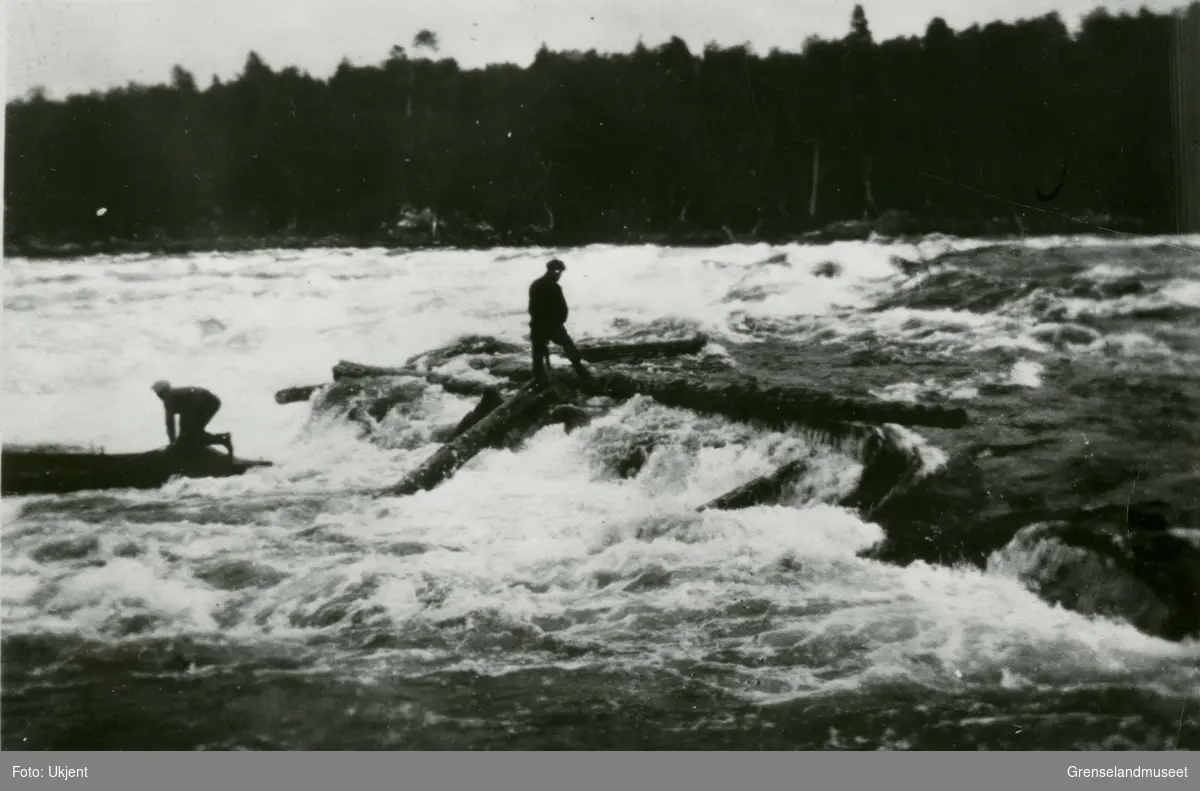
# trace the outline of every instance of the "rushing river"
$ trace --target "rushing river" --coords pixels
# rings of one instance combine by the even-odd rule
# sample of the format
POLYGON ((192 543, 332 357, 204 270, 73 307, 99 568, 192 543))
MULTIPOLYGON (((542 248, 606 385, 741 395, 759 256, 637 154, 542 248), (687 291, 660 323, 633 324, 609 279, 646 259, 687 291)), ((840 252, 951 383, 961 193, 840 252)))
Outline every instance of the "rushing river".
POLYGON ((937 238, 906 245, 851 243, 828 246, 387 252, 379 249, 4 262, 4 442, 143 451, 166 444, 161 410, 149 384, 160 378, 212 388, 225 402, 211 428, 233 433, 238 456, 273 459, 276 466, 232 479, 174 481, 163 489, 4 499, 3 508, 3 747, 8 748, 243 749, 714 749, 1200 749, 1200 642, 1159 640, 1116 618, 1092 617, 1045 603, 998 565, 887 564, 860 556, 883 537, 882 528, 830 503, 860 472, 854 459, 812 439, 630 400, 577 431, 546 427, 518 450, 487 450, 440 488, 406 498, 372 498, 360 490, 396 482, 435 448, 430 433, 467 413, 473 401, 435 390, 388 426, 394 442, 364 442, 353 425, 272 399, 280 387, 327 382, 338 359, 391 366, 468 333, 526 343, 525 289, 551 255, 562 256, 575 338, 707 332, 710 354, 757 376, 967 407, 973 422, 961 431, 910 429, 927 454, 950 453, 967 443, 1005 444, 983 468, 993 508, 1072 508, 1144 497, 1166 501, 1200 528, 1200 239, 1087 238, 996 244, 937 238), (816 459, 807 501, 699 514, 695 507, 801 453, 816 459), (615 475, 612 463, 638 432, 657 432, 661 441, 634 477, 615 475))

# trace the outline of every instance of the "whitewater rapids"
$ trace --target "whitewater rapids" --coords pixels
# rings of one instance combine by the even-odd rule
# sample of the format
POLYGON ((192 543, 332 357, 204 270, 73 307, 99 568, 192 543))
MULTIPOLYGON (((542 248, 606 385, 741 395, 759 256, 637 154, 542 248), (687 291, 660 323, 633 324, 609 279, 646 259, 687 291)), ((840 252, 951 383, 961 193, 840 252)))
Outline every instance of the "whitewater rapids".
MULTIPOLYGON (((934 398, 986 411, 989 398, 1055 399, 1058 371, 1109 368, 1150 378, 1192 376, 1200 359, 1200 238, 1115 241, 1093 237, 994 244, 971 240, 709 248, 607 247, 457 251, 322 250, 5 262, 3 441, 141 451, 165 444, 162 414, 149 385, 157 379, 212 388, 225 402, 211 429, 233 432, 239 456, 273 459, 275 467, 231 479, 174 481, 162 490, 5 499, 3 507, 4 746, 157 748, 551 747, 1076 748, 1196 748, 1200 726, 1185 701, 1200 701, 1200 644, 1159 641, 1122 622, 1056 609, 996 570, 878 563, 858 556, 883 538, 882 528, 831 504, 855 485, 855 458, 795 434, 766 431, 633 399, 579 431, 547 427, 518 451, 486 451, 439 489, 397 500, 358 493, 398 480, 433 450, 432 432, 467 413, 473 400, 432 391, 394 431, 405 436, 385 447, 360 440, 353 427, 272 400, 279 388, 325 382, 338 359, 389 366, 470 333, 526 344, 526 288, 550 257, 561 257, 575 340, 640 330, 650 337, 704 331, 712 353, 744 368, 834 387, 853 381, 886 398, 934 398), (785 505, 696 514, 694 507, 800 454, 815 458, 803 493, 785 505), (661 438, 640 472, 628 479, 613 473, 614 459, 645 433, 661 438), (203 702, 216 695, 229 704, 225 714, 203 702)), ((936 450, 947 434, 924 438, 936 450)))

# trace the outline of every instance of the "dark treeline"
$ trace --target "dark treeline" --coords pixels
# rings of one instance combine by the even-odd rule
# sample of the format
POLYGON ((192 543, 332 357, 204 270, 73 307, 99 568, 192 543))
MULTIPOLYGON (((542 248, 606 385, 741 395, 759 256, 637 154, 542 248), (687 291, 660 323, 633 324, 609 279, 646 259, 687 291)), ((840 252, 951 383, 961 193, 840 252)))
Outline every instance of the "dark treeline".
POLYGON ((1200 66, 1178 56, 1182 29, 1200 23, 1200 2, 1183 15, 1093 13, 1074 37, 1057 16, 955 31, 936 18, 922 36, 875 42, 862 9, 856 9, 844 39, 804 41, 796 54, 711 46, 695 54, 680 40, 612 56, 541 51, 527 69, 505 64, 469 71, 436 56, 437 36, 424 31, 377 66, 342 65, 325 81, 290 68, 276 72, 252 52, 237 80, 201 87, 179 66, 169 86, 136 86, 52 102, 36 94, 7 105, 6 234, 10 249, 33 246, 283 236, 381 242, 423 236, 449 242, 593 241, 720 236, 779 238, 843 221, 903 217, 927 230, 956 230, 956 221, 1038 224, 1068 216, 1131 223, 1134 230, 1172 232, 1179 228, 1181 127, 1179 68, 1200 66))

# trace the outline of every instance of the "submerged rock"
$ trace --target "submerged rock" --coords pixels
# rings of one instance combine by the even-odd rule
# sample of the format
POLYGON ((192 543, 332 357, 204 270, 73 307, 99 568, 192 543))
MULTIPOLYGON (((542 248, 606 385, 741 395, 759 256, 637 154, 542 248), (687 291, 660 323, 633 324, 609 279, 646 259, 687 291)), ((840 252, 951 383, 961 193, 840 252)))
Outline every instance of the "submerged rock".
POLYGON ((637 476, 648 461, 656 445, 651 439, 643 442, 638 442, 630 446, 626 452, 612 461, 613 468, 618 476, 623 479, 629 479, 637 476))
POLYGON ((547 425, 562 425, 567 433, 588 426, 592 420, 601 414, 602 410, 585 408, 571 404, 562 404, 551 409, 548 413, 545 421, 547 425))
POLYGON ((197 569, 194 573, 197 578, 220 590, 235 591, 250 588, 268 588, 277 584, 287 577, 287 574, 268 565, 248 560, 227 559, 210 563, 197 569))
POLYGON ((1174 641, 1200 636, 1200 546, 1184 532, 1169 530, 1155 514, 1144 514, 1119 527, 1060 521, 1038 523, 1023 528, 1008 544, 989 559, 989 570, 1015 578, 1046 601, 1083 614, 1122 619, 1147 634, 1174 641))
POLYGON ((59 540, 48 542, 38 547, 31 553, 31 557, 39 563, 84 559, 99 551, 99 540, 94 536, 83 536, 75 538, 59 540))
POLYGON ((1012 535, 1011 529, 998 539, 993 529, 981 529, 978 515, 990 497, 975 453, 965 452, 952 456, 942 467, 924 474, 918 468, 905 465, 904 459, 893 453, 878 453, 864 471, 864 482, 854 494, 868 510, 868 519, 883 528, 886 537, 880 544, 863 552, 862 556, 902 566, 918 561, 931 564, 952 565, 967 563, 982 567, 990 553, 1012 535), (890 479, 896 483, 890 489, 885 486, 890 479))
POLYGON ((631 593, 655 590, 668 587, 672 581, 672 573, 661 566, 656 565, 641 574, 627 585, 624 590, 631 593))
POLYGON ((832 278, 840 276, 843 271, 843 267, 835 261, 826 261, 814 267, 812 274, 818 277, 832 278))

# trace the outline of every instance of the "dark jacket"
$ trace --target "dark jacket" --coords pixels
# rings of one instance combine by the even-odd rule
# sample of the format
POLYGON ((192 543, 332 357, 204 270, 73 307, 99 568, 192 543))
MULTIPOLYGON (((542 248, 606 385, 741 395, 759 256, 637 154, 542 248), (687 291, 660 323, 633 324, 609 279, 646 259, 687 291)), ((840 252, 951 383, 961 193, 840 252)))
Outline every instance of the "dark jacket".
POLYGON ((217 396, 204 388, 194 387, 174 387, 162 397, 165 410, 166 429, 169 441, 175 443, 177 436, 174 418, 178 415, 180 419, 180 433, 196 431, 202 431, 201 424, 205 423, 220 409, 221 401, 217 396))
POLYGON ((206 411, 216 412, 221 407, 221 401, 217 396, 204 388, 194 387, 177 387, 171 389, 163 400, 168 414, 196 413, 206 411))
POLYGON ((533 281, 529 289, 529 311, 531 324, 538 327, 555 328, 563 326, 568 318, 568 307, 560 285, 551 278, 549 273, 533 281))

